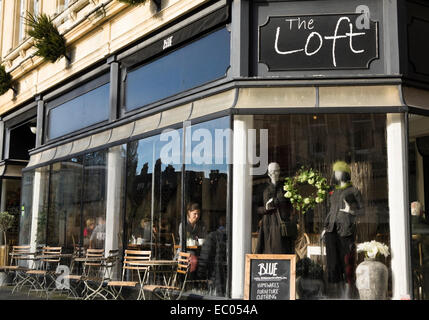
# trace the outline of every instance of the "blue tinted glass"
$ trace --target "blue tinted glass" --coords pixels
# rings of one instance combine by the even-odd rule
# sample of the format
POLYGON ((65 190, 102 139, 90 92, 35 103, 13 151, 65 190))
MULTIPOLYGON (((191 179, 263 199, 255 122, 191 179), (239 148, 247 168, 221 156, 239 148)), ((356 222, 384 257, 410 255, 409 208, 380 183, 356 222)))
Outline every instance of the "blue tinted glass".
POLYGON ((126 106, 127 110, 132 110, 156 101, 225 76, 227 69, 230 64, 230 34, 225 28, 208 35, 203 38, 148 64, 128 73, 127 77, 126 96, 126 106))
POLYGON ((50 110, 49 117, 49 138, 53 139, 72 132, 106 120, 108 121, 110 108, 109 105, 109 83, 106 84, 86 93, 50 110))

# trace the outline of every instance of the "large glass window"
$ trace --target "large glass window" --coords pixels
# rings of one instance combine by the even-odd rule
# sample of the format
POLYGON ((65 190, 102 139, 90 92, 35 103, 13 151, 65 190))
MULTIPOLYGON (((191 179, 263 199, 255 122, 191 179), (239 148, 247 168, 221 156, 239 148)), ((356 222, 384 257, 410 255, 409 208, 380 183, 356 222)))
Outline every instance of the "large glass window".
POLYGON ((190 252, 197 257, 198 264, 195 272, 191 274, 191 279, 196 280, 189 289, 192 292, 225 297, 227 280, 227 251, 228 235, 226 227, 227 217, 228 164, 230 163, 230 141, 231 133, 229 116, 191 126, 186 128, 185 189, 186 217, 184 223, 185 227, 181 236, 186 236, 186 245, 194 248, 190 252))
MULTIPOLYGON (((260 254, 297 254, 297 276, 296 291, 298 299, 359 299, 360 295, 356 281, 356 268, 365 258, 365 253, 356 251, 358 244, 374 240, 389 246, 390 241, 387 179, 386 116, 375 114, 321 114, 319 115, 261 115, 249 116, 258 135, 267 134, 268 144, 258 138, 256 146, 257 154, 267 159, 268 167, 263 175, 253 175, 252 202, 252 252, 260 254), (328 188, 323 192, 316 187, 316 181, 304 176, 285 189, 285 178, 295 178, 302 168, 309 170, 325 179, 328 188), (305 212, 302 208, 313 198, 316 202, 315 207, 305 212)), ((376 258, 389 268, 391 256, 385 257, 381 255, 376 258)), ((386 295, 391 297, 391 277, 389 271, 386 295)))
MULTIPOLYGON (((32 231, 35 235, 34 241, 39 245, 46 245, 61 246, 65 251, 69 251, 78 246, 97 248, 104 248, 105 242, 107 163, 106 151, 98 151, 55 163, 49 166, 36 169, 33 178, 33 189, 26 189, 24 183, 23 202, 25 217, 21 219, 21 226, 28 224, 29 218, 37 222, 37 226, 32 231), (32 191, 34 199, 38 199, 38 206, 37 217, 32 217, 31 205, 26 206, 24 201, 28 200, 31 204, 30 193, 32 191)), ((21 233, 20 243, 26 242, 26 235, 21 233)))
POLYGON ((412 264, 413 273, 414 299, 429 299, 429 216, 426 212, 429 199, 429 116, 410 114, 409 117, 409 198, 410 202, 411 242, 412 264))
POLYGON ((183 129, 172 131, 166 141, 160 135, 129 143, 127 149, 128 153, 127 162, 127 203, 126 220, 127 232, 126 239, 129 246, 135 246, 152 249, 155 257, 161 259, 172 259, 175 254, 175 247, 178 236, 176 232, 181 218, 181 199, 182 149, 181 145, 183 129), (171 161, 167 159, 162 160, 163 152, 171 161))
POLYGON ((126 110, 133 110, 151 103, 198 86, 225 76, 230 63, 230 32, 225 28, 206 35, 200 39, 172 52, 156 60, 128 72, 126 80, 125 100, 126 110))
POLYGON ((65 102, 54 108, 49 110, 48 119, 48 135, 49 139, 54 139, 64 135, 89 126, 108 120, 110 111, 109 104, 109 91, 110 85, 108 83, 65 102))
POLYGON ((32 221, 33 194, 33 188, 35 171, 30 171, 28 172, 24 172, 22 178, 22 184, 21 207, 20 217, 19 236, 19 245, 30 245, 30 240, 32 221))
POLYGON ((230 118, 226 117, 186 127, 185 134, 182 129, 166 131, 159 135, 132 142, 127 145, 127 194, 126 217, 126 240, 128 248, 151 249, 155 259, 174 259, 179 249, 191 252, 193 261, 185 293, 222 296, 227 296, 227 247, 228 243, 227 224, 227 193, 230 133, 230 118), (185 155, 182 151, 183 141, 186 141, 185 155), (182 174, 184 174, 184 185, 182 188, 182 174))

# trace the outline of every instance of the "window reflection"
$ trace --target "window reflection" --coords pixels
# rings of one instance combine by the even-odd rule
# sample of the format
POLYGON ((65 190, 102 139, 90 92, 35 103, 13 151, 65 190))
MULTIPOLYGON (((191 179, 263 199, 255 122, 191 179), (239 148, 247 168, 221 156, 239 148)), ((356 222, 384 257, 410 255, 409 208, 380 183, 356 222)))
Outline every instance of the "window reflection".
MULTIPOLYGON (((257 138, 257 151, 266 153, 269 165, 266 175, 253 176, 252 209, 252 253, 279 254, 297 254, 297 294, 300 299, 318 299, 322 298, 359 299, 359 294, 355 284, 356 276, 356 266, 364 260, 364 255, 356 253, 356 244, 374 240, 390 245, 387 185, 387 163, 385 133, 386 120, 385 115, 364 114, 354 115, 258 115, 252 116, 255 130, 268 129, 268 147, 262 146, 257 138), (325 201, 303 214, 293 207, 290 199, 285 197, 284 178, 294 177, 302 166, 316 170, 327 180, 330 186, 329 195, 325 201), (345 210, 340 217, 337 211, 344 209, 336 199, 348 198, 350 216, 345 210), (337 176, 334 175, 333 164, 342 159, 344 165, 337 176), (283 235, 280 222, 285 224, 285 235, 283 235)), ((308 196, 311 192, 308 186, 299 185, 299 194, 308 196)), ((383 259, 383 264, 390 265, 390 258, 383 259)), ((391 284, 389 280, 389 295, 391 295, 391 284)))
POLYGON ((227 260, 227 236, 226 225, 228 166, 230 162, 229 153, 229 146, 231 134, 229 116, 198 124, 187 127, 186 156, 187 162, 185 166, 185 203, 187 204, 185 229, 182 235, 186 237, 185 242, 195 259, 194 266, 191 266, 191 285, 187 288, 191 292, 220 296, 225 296, 226 292, 227 260))
POLYGON ((126 110, 132 110, 173 95, 204 84, 211 81, 224 77, 230 64, 230 34, 226 27, 205 36, 200 39, 174 51, 162 57, 143 66, 131 71, 127 74, 126 91, 126 110))
POLYGON ((126 241, 129 247, 134 247, 153 250, 152 256, 158 259, 172 259, 175 254, 175 247, 178 236, 176 231, 181 218, 181 173, 182 169, 181 158, 181 139, 182 129, 178 129, 169 141, 162 141, 160 135, 129 143, 127 149, 128 154, 127 161, 127 186, 126 225, 126 241), (169 146, 173 146, 169 153, 175 161, 171 163, 161 161, 162 154, 169 146))
MULTIPOLYGON (((104 248, 105 242, 106 196, 107 162, 106 151, 99 151, 59 162, 45 167, 37 168, 34 173, 33 184, 33 190, 24 190, 23 199, 23 205, 27 213, 24 200, 32 201, 33 193, 39 196, 37 216, 33 220, 38 222, 35 231, 35 241, 37 245, 43 245, 62 246, 63 250, 71 252, 74 248, 80 246, 98 248, 104 248)), ((21 220, 21 225, 26 225, 32 220, 32 211, 21 220)), ((27 239, 25 235, 21 235, 20 243, 24 243, 27 239)))
POLYGON ((420 115, 409 114, 409 187, 411 234, 411 246, 413 275, 414 295, 414 299, 425 300, 429 299, 429 216, 427 213, 427 206, 429 199, 428 187, 429 177, 429 117, 420 115))

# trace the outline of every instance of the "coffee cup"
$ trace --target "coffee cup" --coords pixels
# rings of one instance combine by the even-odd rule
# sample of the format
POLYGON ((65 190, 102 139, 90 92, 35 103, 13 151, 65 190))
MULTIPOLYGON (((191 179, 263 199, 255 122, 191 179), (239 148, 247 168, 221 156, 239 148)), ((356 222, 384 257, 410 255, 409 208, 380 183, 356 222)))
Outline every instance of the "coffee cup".
POLYGON ((200 238, 199 240, 198 238, 198 243, 201 247, 204 243, 205 239, 200 238))

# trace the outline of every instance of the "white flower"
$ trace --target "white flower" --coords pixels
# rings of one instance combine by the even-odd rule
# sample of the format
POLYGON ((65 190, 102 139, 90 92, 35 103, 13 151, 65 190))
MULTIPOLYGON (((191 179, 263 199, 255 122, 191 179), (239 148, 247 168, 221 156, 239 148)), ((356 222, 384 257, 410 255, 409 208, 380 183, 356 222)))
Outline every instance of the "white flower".
POLYGON ((365 252, 367 257, 372 258, 376 258, 377 255, 380 254, 386 257, 389 256, 389 249, 387 245, 381 243, 374 240, 370 241, 372 242, 367 242, 361 243, 357 245, 357 252, 365 252))

